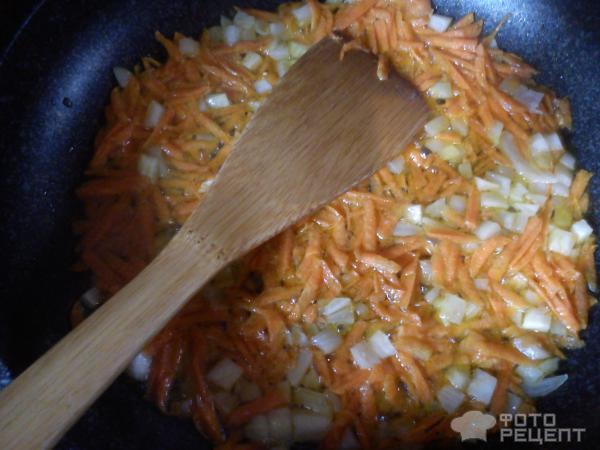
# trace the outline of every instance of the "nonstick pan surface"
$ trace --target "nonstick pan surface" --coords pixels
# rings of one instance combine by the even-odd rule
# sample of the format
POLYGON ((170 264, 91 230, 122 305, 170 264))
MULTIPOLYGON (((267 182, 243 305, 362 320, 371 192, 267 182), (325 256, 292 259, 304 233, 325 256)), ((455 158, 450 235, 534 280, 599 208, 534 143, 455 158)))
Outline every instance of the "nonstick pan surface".
MULTIPOLYGON (((115 65, 132 66, 143 55, 164 56, 152 36, 156 29, 169 36, 176 30, 195 37, 203 27, 217 23, 220 13, 231 14, 235 5, 274 9, 279 2, 272 0, 49 0, 36 2, 4 0, 0 11, 34 11, 0 54, 0 257, 4 266, 0 274, 0 386, 7 383, 69 330, 67 318, 70 305, 89 285, 89 277, 71 272, 69 268, 76 259, 70 221, 80 212, 72 191, 81 181, 84 168, 92 153, 92 140, 102 122, 102 111, 114 82, 111 69, 115 65)), ((511 17, 497 38, 501 47, 518 53, 542 71, 537 80, 572 99, 574 131, 567 137, 583 168, 598 174, 600 166, 600 3, 595 0, 441 0, 434 3, 442 13, 458 16, 470 11, 485 19, 488 30, 508 13, 511 17)), ((63 449, 210 449, 190 423, 160 414, 151 404, 144 400, 141 388, 121 376, 57 446, 63 449)), ((600 438, 600 313, 597 307, 592 311, 589 329, 583 333, 587 347, 570 353, 560 370, 569 374, 569 382, 556 392, 538 402, 540 410, 556 414, 558 426, 586 428, 582 445, 570 444, 563 448, 596 448, 600 438)), ((592 224, 600 225, 600 180, 594 178, 592 185, 592 224)), ((13 22, 5 24, 0 39, 6 36, 13 22)))

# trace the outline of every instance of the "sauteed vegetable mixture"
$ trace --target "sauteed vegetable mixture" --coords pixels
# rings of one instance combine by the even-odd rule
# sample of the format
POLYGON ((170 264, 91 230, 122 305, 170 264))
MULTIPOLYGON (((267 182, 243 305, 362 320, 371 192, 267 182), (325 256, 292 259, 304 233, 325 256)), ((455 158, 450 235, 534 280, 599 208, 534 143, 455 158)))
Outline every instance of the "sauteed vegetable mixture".
POLYGON ((287 448, 295 442, 317 442, 323 448, 397 448, 402 443, 421 443, 457 436, 450 428, 451 419, 473 409, 492 413, 533 411, 533 398, 551 393, 567 380, 567 375, 555 375, 564 350, 584 345, 577 334, 586 327, 596 281, 594 262, 595 239, 584 217, 589 201, 586 187, 592 174, 576 168, 575 158, 566 151, 559 130, 572 126, 568 101, 532 81, 536 71, 519 57, 498 48, 495 37, 500 25, 490 35, 482 36, 482 22, 471 13, 457 20, 435 14, 428 0, 309 1, 282 5, 276 13, 242 8, 196 38, 176 34, 171 38, 155 33, 168 54, 165 64, 147 56, 132 71, 118 67, 113 70, 119 85, 112 93, 85 184, 77 191, 85 207, 85 219, 75 225, 81 236, 81 268, 93 271, 95 285, 72 310, 74 324, 133 278, 165 245, 201 201, 248 120, 287 70, 315 42, 333 33, 345 41, 341 56, 348 51, 369 51, 379 58, 373 84, 394 69, 413 82, 428 100, 432 116, 418 139, 367 181, 220 272, 131 363, 131 375, 146 382, 148 395, 163 412, 192 418, 200 432, 222 449, 287 448))

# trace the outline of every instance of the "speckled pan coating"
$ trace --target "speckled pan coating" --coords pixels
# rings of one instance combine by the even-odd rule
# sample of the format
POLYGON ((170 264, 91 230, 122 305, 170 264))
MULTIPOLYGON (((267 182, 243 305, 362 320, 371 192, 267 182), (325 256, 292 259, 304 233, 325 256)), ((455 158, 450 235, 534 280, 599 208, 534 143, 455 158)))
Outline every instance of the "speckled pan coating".
MULTIPOLYGON (((204 26, 216 23, 221 13, 231 13, 233 5, 274 8, 278 1, 182 0, 49 0, 39 3, 37 10, 0 62, 0 258, 6 265, 0 277, 0 384, 22 370, 68 330, 67 313, 70 303, 83 291, 89 280, 68 270, 74 259, 75 241, 70 231, 71 219, 79 212, 72 190, 80 183, 84 167, 91 155, 93 138, 102 121, 102 110, 114 81, 110 69, 115 65, 131 66, 143 55, 163 55, 158 45, 153 42, 152 33, 157 29, 170 36, 176 30, 195 36, 204 26)), ((543 71, 538 80, 572 99, 575 129, 568 139, 583 168, 599 173, 600 163, 600 2, 594 0, 442 0, 435 2, 441 12, 457 16, 473 10, 486 20, 488 29, 506 14, 511 14, 498 39, 500 46, 518 53, 543 71)), ((164 416, 142 398, 139 388, 123 377, 110 388, 59 444, 60 449, 210 449, 188 422, 164 416)), ((572 353, 561 368, 571 376, 566 386, 538 403, 543 411, 556 413, 559 427, 587 427, 583 445, 556 446, 556 448, 597 448, 600 436, 600 314, 597 308, 592 312, 590 328, 584 333, 588 346, 572 353)), ((592 185, 593 225, 600 224, 600 179, 594 179, 592 185)), ((491 447, 504 448, 496 442, 491 447)))

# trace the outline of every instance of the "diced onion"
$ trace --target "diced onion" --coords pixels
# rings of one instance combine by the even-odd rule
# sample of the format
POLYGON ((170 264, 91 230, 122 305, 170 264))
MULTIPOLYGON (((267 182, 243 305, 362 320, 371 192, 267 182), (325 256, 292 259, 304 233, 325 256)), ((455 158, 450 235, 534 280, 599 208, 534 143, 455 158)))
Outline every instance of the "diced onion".
POLYGON ((544 332, 549 331, 551 324, 551 316, 545 309, 540 307, 541 308, 531 308, 527 310, 523 318, 521 328, 529 330, 544 332))
POLYGON ((480 290, 488 291, 489 289, 489 282, 487 278, 478 278, 474 280, 474 284, 477 289, 480 290))
POLYGON ((501 227, 496 222, 488 221, 483 221, 480 225, 473 233, 481 240, 486 240, 491 238, 501 233, 501 227))
POLYGON ((517 210, 526 215, 530 217, 536 215, 540 207, 541 206, 537 204, 533 204, 516 202, 512 206, 517 210))
POLYGON ((301 57, 308 51, 309 47, 303 44, 294 41, 290 41, 289 46, 289 51, 290 55, 293 59, 297 59, 301 57))
POLYGON ((326 329, 313 336, 311 340, 312 344, 319 348, 323 353, 327 354, 331 353, 337 349, 342 343, 342 339, 339 334, 335 330, 331 329, 326 329))
POLYGON ((583 241, 593 234, 593 229, 584 218, 572 224, 571 231, 576 237, 579 242, 583 241))
POLYGON ((290 66, 291 66, 291 62, 288 60, 280 60, 282 61, 277 61, 277 72, 280 78, 284 76, 287 72, 290 66))
POLYGON ((446 385, 438 391, 436 396, 440 404, 445 411, 450 414, 456 411, 460 406, 463 402, 465 398, 465 394, 459 390, 450 385, 446 385))
POLYGON ((258 109, 262 103, 261 101, 254 100, 249 102, 248 103, 248 104, 252 111, 254 111, 258 110, 258 109))
POLYGON ((154 128, 159 122, 166 109, 162 105, 154 100, 149 103, 147 110, 145 118, 144 125, 147 128, 154 128))
POLYGON ((243 29, 250 29, 255 27, 256 21, 255 17, 239 9, 233 19, 233 23, 237 26, 243 29))
POLYGON ((180 39, 178 45, 180 52, 185 56, 190 57, 194 57, 198 55, 199 49, 199 43, 193 39, 185 37, 180 39))
POLYGON ((558 151, 559 150, 564 150, 564 149, 560 136, 555 132, 547 134, 544 136, 548 144, 550 149, 558 151))
POLYGON ((567 186, 561 183, 555 183, 551 185, 552 187, 552 194, 556 197, 568 197, 570 193, 570 189, 569 186, 567 186))
POLYGON ((575 170, 576 161, 574 156, 569 153, 565 153, 561 158, 559 162, 566 167, 571 170, 575 170))
POLYGON ((492 192, 485 192, 481 194, 480 203, 482 208, 490 208, 507 209, 509 206, 505 198, 496 193, 492 192))
POLYGON ((269 33, 272 35, 277 37, 283 35, 285 31, 285 26, 280 23, 274 22, 269 24, 269 33))
POLYGON ((539 295, 534 291, 530 289, 525 289, 521 294, 523 298, 531 304, 534 305, 538 305, 541 303, 541 299, 539 295))
POLYGON ((454 117, 450 119, 451 128, 459 134, 465 138, 468 134, 469 129, 467 121, 462 118, 458 117, 454 117))
POLYGON ((442 217, 442 214, 446 206, 446 200, 443 198, 441 198, 428 205, 424 210, 425 214, 433 218, 438 218, 442 217))
POLYGON ((122 67, 117 66, 113 68, 113 73, 117 81, 121 88, 125 88, 127 85, 130 79, 133 75, 130 71, 122 67))
POLYGON ((452 195, 449 200, 448 203, 451 208, 457 212, 462 214, 466 210, 466 206, 467 202, 465 197, 457 195, 452 195))
POLYGON ((217 93, 206 96, 205 100, 207 105, 211 108, 215 109, 227 107, 231 105, 227 94, 223 93, 217 93))
POLYGON ((511 190, 509 195, 511 200, 516 202, 521 201, 522 201, 524 197, 528 192, 527 188, 521 183, 517 183, 512 185, 511 190))
POLYGON ((426 285, 430 285, 432 282, 432 268, 431 261, 429 260, 419 260, 419 263, 421 275, 421 279, 422 283, 426 285))
POLYGON ((525 335, 525 336, 513 338, 512 342, 514 347, 530 359, 534 360, 545 359, 551 356, 551 355, 537 340, 530 336, 525 335))
POLYGON ((504 124, 502 122, 498 121, 494 121, 491 126, 487 130, 487 135, 493 145, 497 146, 499 142, 500 138, 500 136, 504 128, 504 124))
POLYGON ((475 400, 481 402, 487 406, 490 402, 497 383, 497 379, 484 370, 476 369, 473 377, 467 389, 467 393, 475 400))
POLYGON ((543 135, 539 133, 537 133, 531 136, 529 143, 533 155, 537 155, 543 153, 550 152, 550 147, 547 141, 543 135))
POLYGON ((210 178, 202 182, 199 188, 199 192, 202 193, 207 193, 214 182, 214 178, 210 178))
POLYGON ((362 341, 355 345, 350 349, 354 362, 362 369, 369 369, 379 363, 380 358, 370 344, 366 341, 362 341))
POLYGON ((424 296, 425 300, 429 303, 433 303, 439 296, 440 292, 440 289, 436 287, 432 287, 424 296))
POLYGON ((268 444, 270 442, 269 423, 267 417, 264 415, 257 415, 252 418, 244 428, 244 433, 247 438, 252 441, 264 444, 268 444))
POLYGON ((408 204, 404 212, 404 218, 410 222, 414 224, 418 224, 422 223, 423 214, 422 213, 422 206, 417 204, 408 204))
POLYGON ((550 394, 556 390, 565 383, 568 379, 568 374, 564 374, 546 378, 541 380, 533 383, 523 383, 522 387, 525 393, 531 397, 541 397, 550 394))
POLYGON ((235 25, 226 25, 223 30, 224 41, 226 45, 231 46, 235 45, 239 41, 241 36, 241 32, 240 28, 235 25))
POLYGON ((313 442, 322 440, 325 436, 331 423, 331 418, 324 416, 297 409, 292 411, 293 435, 294 442, 313 442))
POLYGON ((453 145, 448 145, 443 147, 441 151, 438 152, 439 156, 444 160, 453 163, 458 163, 463 160, 464 154, 464 150, 460 147, 456 145, 452 144, 453 145))
POLYGON ((312 15, 310 7, 308 4, 306 4, 298 8, 296 8, 291 11, 296 20, 299 24, 304 24, 311 20, 312 15))
POLYGON ((308 345, 308 339, 301 326, 297 324, 293 324, 290 328, 292 343, 298 346, 302 347, 308 345))
POLYGON ((270 34, 270 30, 269 23, 259 19, 256 19, 254 29, 257 35, 262 36, 266 36, 270 34))
POLYGON ((213 395, 215 406, 218 412, 222 414, 223 416, 227 416, 238 406, 239 402, 237 398, 232 394, 228 392, 223 391, 219 391, 213 395))
POLYGON ((254 70, 258 68, 260 65, 262 61, 262 57, 258 54, 253 52, 247 52, 242 60, 242 65, 250 70, 254 70))
POLYGON ((421 228, 413 224, 402 221, 399 221, 394 228, 393 235, 399 237, 412 236, 420 233, 421 228))
POLYGON ((461 298, 453 294, 445 294, 436 304, 436 305, 440 319, 446 324, 448 323, 457 324, 461 323, 465 315, 467 306, 467 302, 461 298))
POLYGON ((558 370, 559 362, 559 358, 550 358, 535 365, 517 365, 516 372, 523 380, 526 383, 532 384, 546 376, 558 370))
POLYGON ((292 398, 294 403, 298 406, 302 407, 320 415, 331 417, 333 412, 328 398, 325 394, 301 387, 294 389, 292 398))
POLYGON ((88 309, 92 309, 92 310, 96 308, 100 305, 101 301, 101 293, 96 287, 92 287, 82 294, 80 301, 83 306, 88 309))
POLYGON ((518 173, 531 182, 537 182, 546 184, 550 184, 556 182, 556 178, 551 174, 532 167, 530 163, 526 161, 520 153, 514 141, 514 137, 509 132, 503 132, 500 139, 499 147, 512 163, 515 169, 518 173))
POLYGON ((281 43, 276 40, 265 49, 265 53, 270 57, 277 61, 283 60, 289 58, 289 51, 288 46, 281 43))
POLYGON ((453 93, 451 84, 447 81, 440 80, 433 85, 428 89, 428 93, 432 98, 437 99, 449 99, 453 97, 453 93))
POLYGON ((143 154, 139 156, 137 168, 138 173, 148 178, 152 183, 156 183, 157 179, 160 177, 161 169, 161 160, 157 157, 149 155, 143 154))
POLYGON ((350 325, 354 323, 353 305, 350 299, 346 297, 338 297, 331 300, 326 306, 322 308, 321 312, 327 321, 329 323, 337 325, 350 325))
POLYGON ((127 370, 128 374, 133 378, 138 381, 142 382, 147 380, 149 375, 152 361, 152 357, 144 352, 140 352, 140 353, 136 355, 130 363, 127 370))
POLYGON ((438 154, 443 151, 446 146, 446 144, 444 141, 433 138, 429 138, 424 141, 424 147, 438 154))
POLYGON ((377 330, 369 337, 368 341, 374 351, 379 357, 383 359, 392 356, 396 354, 396 350, 389 338, 386 334, 379 330, 377 330))
POLYGON ((459 172, 463 177, 467 179, 471 179, 473 177, 473 173, 471 164, 467 161, 463 161, 465 162, 460 163, 457 168, 459 172))
POLYGON ((465 310, 465 318, 467 319, 471 319, 476 316, 478 315, 481 310, 480 306, 476 304, 471 302, 467 302, 467 306, 465 310))
POLYGON ((544 96, 544 93, 533 90, 521 85, 516 90, 513 95, 515 99, 527 107, 529 111, 533 113, 540 114, 539 106, 544 96))
POLYGON ((463 367, 451 366, 446 372, 446 377, 453 387, 457 389, 464 390, 468 385, 470 381, 470 374, 468 369, 463 367))
POLYGON ((218 362, 207 374, 207 379, 214 384, 228 391, 229 391, 242 375, 244 370, 236 364, 230 358, 225 358, 218 362))
POLYGON ((479 177, 475 177, 475 182, 476 186, 479 191, 500 191, 500 186, 496 183, 487 180, 479 177))
POLYGON ((510 76, 503 79, 499 86, 502 91, 512 96, 521 85, 519 81, 515 78, 510 76))
POLYGON ((443 131, 447 131, 450 125, 448 119, 444 116, 438 116, 425 124, 424 127, 426 133, 430 136, 435 136, 443 131))
POLYGON ((552 322, 550 329, 550 333, 559 336, 563 336, 563 337, 568 335, 568 332, 566 327, 563 323, 558 320, 553 319, 552 322))
POLYGON ((491 181, 499 186, 499 192, 502 196, 507 197, 510 195, 511 185, 511 179, 505 176, 495 172, 488 172, 487 177, 491 181))
POLYGON ((387 165, 388 170, 392 173, 398 175, 404 172, 405 164, 404 158, 401 156, 389 162, 387 165))
POLYGON ((264 94, 269 92, 272 90, 272 86, 267 79, 261 79, 259 80, 258 80, 254 83, 254 87, 257 93, 260 94, 264 94))
POLYGON ((431 29, 438 32, 443 32, 447 30, 450 25, 452 21, 452 17, 445 16, 437 14, 431 14, 428 26, 431 29))
POLYGON ((287 378, 291 385, 295 387, 299 385, 302 378, 312 363, 312 352, 307 349, 301 349, 298 354, 296 362, 294 366, 289 370, 287 374, 287 378))
POLYGON ((289 408, 279 408, 269 412, 267 416, 269 427, 269 432, 271 440, 276 443, 287 444, 293 440, 292 412, 289 408))
POLYGON ((548 241, 548 246, 549 250, 562 254, 566 256, 571 256, 572 250, 576 243, 577 239, 576 235, 570 232, 563 230, 559 228, 552 228, 550 231, 548 241))

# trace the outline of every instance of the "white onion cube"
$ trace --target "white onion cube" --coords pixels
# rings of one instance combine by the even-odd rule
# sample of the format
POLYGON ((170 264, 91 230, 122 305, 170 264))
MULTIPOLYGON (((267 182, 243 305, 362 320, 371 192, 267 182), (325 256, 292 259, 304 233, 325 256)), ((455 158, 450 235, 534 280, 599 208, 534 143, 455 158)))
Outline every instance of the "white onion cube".
POLYGON ((485 371, 480 369, 476 369, 473 377, 467 389, 467 393, 475 400, 480 402, 487 406, 490 402, 494 392, 497 382, 496 378, 485 371))
POLYGON ((389 338, 386 334, 379 330, 378 330, 370 336, 368 340, 369 343, 377 355, 378 356, 383 359, 392 356, 396 354, 396 350, 389 338))
POLYGON ((133 75, 130 71, 122 67, 117 66, 113 68, 113 72, 116 79, 121 88, 125 88, 127 85, 130 79, 133 75))
POLYGON ((552 319, 550 314, 543 308, 534 308, 528 309, 523 318, 523 321, 520 328, 536 331, 545 332, 549 331, 551 324, 552 319))
POLYGON ((369 369, 379 363, 380 358, 369 343, 365 341, 362 341, 355 345, 350 349, 354 362, 362 369, 369 369))
POLYGON ((436 396, 440 404, 445 411, 450 414, 456 411, 460 406, 463 402, 465 398, 465 394, 459 390, 452 386, 446 385, 437 392, 436 396))
POLYGON ((242 375, 244 370, 228 358, 220 360, 208 373, 207 378, 209 381, 225 390, 229 391, 242 375))
POLYGON ((428 26, 431 29, 438 32, 443 32, 447 30, 450 25, 452 21, 452 17, 436 14, 431 14, 428 26))
POLYGON ((585 219, 574 222, 571 228, 571 232, 577 236, 577 240, 580 242, 586 239, 593 234, 593 230, 592 228, 585 219))
POLYGON ((489 221, 483 221, 480 225, 474 232, 477 237, 481 240, 486 240, 498 235, 501 231, 500 225, 495 222, 489 221))
POLYGON ((180 52, 185 56, 189 57, 193 57, 197 56, 200 47, 198 42, 190 38, 185 37, 180 39, 178 45, 180 52))

